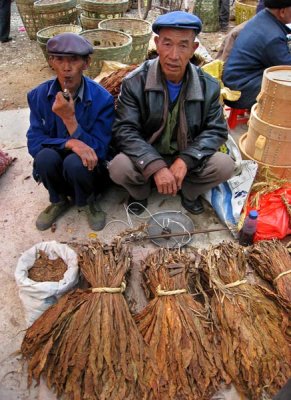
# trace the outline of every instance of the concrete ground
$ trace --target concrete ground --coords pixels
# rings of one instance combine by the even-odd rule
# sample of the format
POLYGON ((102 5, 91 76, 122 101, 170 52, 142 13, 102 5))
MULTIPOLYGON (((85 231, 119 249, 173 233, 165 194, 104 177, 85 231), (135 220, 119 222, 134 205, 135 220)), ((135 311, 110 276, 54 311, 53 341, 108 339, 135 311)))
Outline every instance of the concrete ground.
MULTIPOLYGON (((22 253, 37 243, 52 240, 69 242, 74 241, 83 242, 89 240, 91 233, 84 214, 73 208, 57 222, 56 232, 49 230, 40 233, 35 227, 35 220, 37 216, 48 204, 47 192, 42 185, 37 185, 31 176, 32 166, 32 159, 27 152, 26 143, 26 133, 29 121, 29 109, 20 109, 0 112, 0 149, 6 152, 16 160, 0 178, 0 227, 2 239, 0 243, 0 272, 1 292, 0 321, 0 400, 33 400, 39 398, 43 400, 47 399, 46 395, 39 394, 39 387, 27 388, 27 373, 18 353, 26 328, 23 308, 18 296, 18 292, 14 277, 15 270, 18 259, 22 253)), ((127 198, 126 192, 120 188, 112 187, 106 192, 101 200, 101 205, 106 212, 109 225, 105 227, 103 231, 97 233, 97 237, 106 242, 128 227, 126 224, 127 218, 123 204, 127 198)), ((178 197, 174 198, 162 197, 154 192, 149 201, 148 209, 152 213, 165 210, 179 210, 185 212, 181 205, 178 197)), ((206 204, 206 211, 201 215, 192 217, 195 229, 215 229, 223 226, 220 222, 211 208, 206 204)), ((233 239, 232 235, 227 231, 200 234, 193 237, 192 245, 196 247, 206 247, 210 244, 233 239)), ((145 221, 135 217, 131 220, 135 228, 145 221)), ((246 130, 246 126, 241 126, 233 133, 237 137, 246 130)), ((141 246, 136 244, 135 249, 137 253, 141 246)), ((147 217, 145 212, 143 216, 147 217)))

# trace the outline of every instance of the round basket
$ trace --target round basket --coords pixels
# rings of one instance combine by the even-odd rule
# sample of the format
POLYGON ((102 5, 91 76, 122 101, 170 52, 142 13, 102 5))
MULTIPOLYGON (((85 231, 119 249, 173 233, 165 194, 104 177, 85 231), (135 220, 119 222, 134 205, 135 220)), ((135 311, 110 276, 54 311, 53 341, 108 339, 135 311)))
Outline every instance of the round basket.
POLYGON ((201 20, 203 24, 203 32, 215 32, 219 30, 219 0, 196 0, 195 5, 195 13, 201 20))
POLYGON ((78 11, 76 7, 76 0, 39 0, 34 3, 34 10, 37 20, 37 24, 40 29, 60 24, 78 24, 78 11))
POLYGON ((128 63, 129 57, 132 47, 132 37, 126 33, 113 30, 94 29, 94 30, 83 31, 80 35, 84 36, 93 46, 94 51, 91 57, 91 64, 89 68, 85 72, 92 78, 94 78, 100 73, 102 66, 104 60, 114 61, 118 61, 122 63, 128 63))
POLYGON ((89 17, 86 16, 82 13, 80 17, 80 20, 82 28, 85 30, 95 29, 98 28, 98 25, 101 20, 97 18, 89 17))
POLYGON ((235 3, 235 23, 238 25, 245 21, 246 21, 252 18, 256 13, 257 1, 255 0, 236 0, 235 3))
POLYGON ((33 40, 36 40, 36 35, 38 30, 38 26, 36 24, 36 19, 34 9, 34 0, 16 0, 16 4, 21 18, 24 26, 26 30, 28 37, 33 40))
POLYGON ((150 39, 152 35, 152 31, 151 24, 147 21, 139 19, 127 18, 118 18, 114 19, 106 19, 100 22, 98 26, 101 29, 112 29, 127 33, 132 36, 132 50, 129 57, 129 62, 132 64, 138 64, 143 62, 146 59, 150 39))
POLYGON ((49 27, 42 29, 37 32, 37 42, 41 48, 46 59, 48 60, 48 55, 46 49, 46 45, 48 40, 56 35, 61 34, 59 33, 69 32, 79 34, 81 33, 82 29, 79 25, 74 25, 69 24, 65 25, 57 25, 49 27))
MULTIPOLYGON (((80 0, 80 3, 84 12, 89 12, 94 13, 94 17, 103 20, 103 19, 121 17, 127 11, 128 7, 128 0, 105 0, 101 1, 91 0, 80 0)), ((91 15, 86 15, 89 16, 91 15)))

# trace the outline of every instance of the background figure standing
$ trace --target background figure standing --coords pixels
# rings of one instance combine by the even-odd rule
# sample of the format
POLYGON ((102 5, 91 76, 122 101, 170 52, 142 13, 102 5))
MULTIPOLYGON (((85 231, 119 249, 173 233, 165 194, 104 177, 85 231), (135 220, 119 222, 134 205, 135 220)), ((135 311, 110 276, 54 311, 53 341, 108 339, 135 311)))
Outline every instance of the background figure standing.
POLYGON ((219 0, 219 22, 221 31, 225 32, 229 29, 228 28, 230 13, 230 0, 219 0))
POLYGON ((10 32, 10 28, 11 8, 11 0, 0 0, 0 39, 1 43, 5 43, 11 41, 12 39, 13 38, 9 37, 10 32))

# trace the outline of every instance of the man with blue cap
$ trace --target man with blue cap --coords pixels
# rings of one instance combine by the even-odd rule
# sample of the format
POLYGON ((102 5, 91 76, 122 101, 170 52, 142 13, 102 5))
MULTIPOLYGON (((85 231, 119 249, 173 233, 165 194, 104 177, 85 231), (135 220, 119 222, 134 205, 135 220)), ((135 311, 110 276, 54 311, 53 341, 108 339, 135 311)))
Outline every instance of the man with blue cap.
POLYGON ((27 133, 28 150, 34 160, 33 165, 33 177, 44 185, 48 192, 51 204, 39 215, 36 221, 36 227, 40 230, 46 230, 73 204, 86 212, 90 228, 97 231, 102 229, 105 224, 105 215, 96 199, 105 183, 103 162, 105 161, 110 140, 114 111, 114 99, 104 88, 83 74, 90 62, 90 55, 93 51, 92 45, 82 36, 72 33, 63 33, 50 38, 47 43, 47 49, 50 65, 56 74, 56 78, 46 81, 28 93, 28 101, 30 109, 30 126, 27 133))
POLYGON ((219 147, 226 141, 228 132, 222 108, 219 102, 220 90, 219 82, 189 62, 198 45, 195 39, 202 28, 201 20, 196 16, 180 10, 159 16, 151 28, 158 35, 154 38, 159 58, 146 61, 123 80, 121 91, 117 104, 116 117, 113 127, 113 145, 118 153, 109 164, 108 168, 111 179, 129 192, 129 212, 139 214, 143 211, 150 193, 152 185, 156 186, 159 193, 174 196, 180 191, 182 206, 192 214, 198 214, 204 211, 203 205, 199 196, 206 191, 231 177, 234 169, 234 162, 229 156, 218 151, 219 147))

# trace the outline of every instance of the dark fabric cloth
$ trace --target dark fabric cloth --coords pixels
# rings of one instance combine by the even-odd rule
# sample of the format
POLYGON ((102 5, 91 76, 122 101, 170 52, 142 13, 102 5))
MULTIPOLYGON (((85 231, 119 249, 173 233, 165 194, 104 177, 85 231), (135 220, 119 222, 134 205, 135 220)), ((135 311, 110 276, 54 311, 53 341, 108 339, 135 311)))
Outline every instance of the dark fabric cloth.
POLYGON ((227 28, 229 23, 230 9, 230 1, 228 0, 219 0, 219 23, 221 28, 227 28))
POLYGON ((79 156, 74 153, 67 151, 59 151, 49 148, 44 148, 36 156, 34 160, 34 170, 38 180, 45 186, 49 193, 50 203, 56 203, 61 201, 64 196, 70 196, 74 201, 77 206, 84 206, 94 196, 101 192, 108 180, 107 173, 101 166, 97 166, 93 171, 89 171, 83 164, 79 156))
POLYGON ((8 39, 10 33, 10 29, 11 9, 11 0, 0 0, 0 41, 4 41, 4 40, 8 39))
MULTIPOLYGON (((147 61, 127 76, 122 83, 121 94, 118 99, 115 121, 113 127, 113 142, 116 152, 121 152, 127 155, 142 174, 147 177, 153 174, 167 164, 155 148, 155 143, 163 132, 167 120, 169 99, 166 84, 163 79, 158 57, 157 59, 147 61)), ((178 138, 186 138, 185 147, 179 149, 176 156, 184 159, 187 164, 188 168, 192 168, 201 162, 206 157, 212 156, 226 140, 228 132, 222 108, 219 102, 220 88, 218 81, 198 68, 189 63, 184 84, 185 89, 180 95, 180 105, 177 138, 178 146, 180 142, 178 138)))
POLYGON ((233 90, 241 91, 241 96, 239 100, 235 102, 224 101, 226 104, 234 108, 245 108, 250 109, 252 105, 256 102, 256 98, 260 91, 264 70, 269 67, 279 65, 291 65, 291 55, 288 50, 286 34, 291 33, 289 28, 278 20, 266 9, 264 9, 253 17, 245 26, 235 41, 231 52, 225 65, 222 79, 225 86, 233 90))
POLYGON ((289 379, 285 385, 283 387, 273 398, 273 400, 290 400, 291 398, 291 379, 289 379))
POLYGON ((282 8, 286 8, 291 6, 291 0, 264 0, 264 3, 265 7, 277 9, 282 8))

